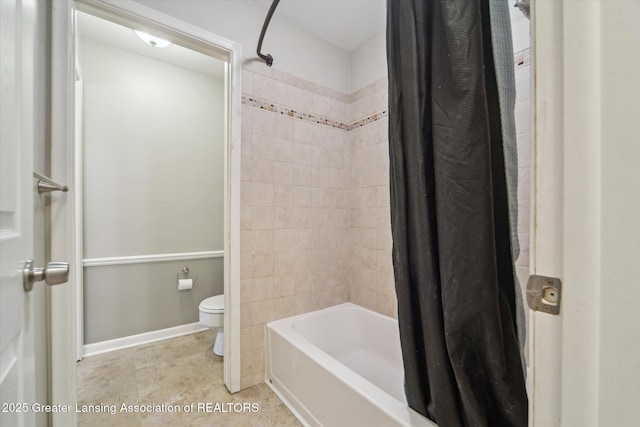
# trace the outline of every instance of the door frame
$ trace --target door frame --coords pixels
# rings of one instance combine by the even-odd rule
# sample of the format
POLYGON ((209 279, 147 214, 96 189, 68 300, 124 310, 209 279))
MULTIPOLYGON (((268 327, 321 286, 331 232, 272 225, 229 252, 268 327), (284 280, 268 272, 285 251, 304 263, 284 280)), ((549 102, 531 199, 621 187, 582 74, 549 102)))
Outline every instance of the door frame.
POLYGON ((529 426, 536 427, 596 425, 598 418, 598 350, 600 287, 600 203, 601 139, 600 124, 601 92, 600 59, 600 34, 601 2, 583 2, 577 7, 568 0, 532 2, 531 24, 532 56, 532 166, 531 274, 558 277, 563 282, 561 312, 557 316, 530 311, 530 365, 531 385, 529 426))
MULTIPOLYGON (((225 74, 226 85, 225 98, 226 111, 225 142, 225 162, 224 265, 225 323, 224 346, 225 351, 224 382, 230 392, 240 391, 240 245, 241 85, 242 53, 241 44, 223 38, 203 29, 130 0, 77 0, 75 1, 53 2, 52 21, 52 90, 51 101, 53 106, 51 115, 52 125, 52 175, 66 182, 77 183, 77 148, 75 138, 75 16, 76 8, 115 22, 154 32, 183 46, 226 61, 225 74)), ((81 197, 72 187, 70 192, 59 196, 61 202, 52 206, 52 217, 56 224, 52 228, 52 258, 74 260, 70 282, 73 286, 57 287, 51 291, 51 326, 52 356, 51 365, 52 403, 75 402, 75 367, 77 344, 82 338, 77 336, 77 308, 81 294, 82 267, 77 260, 82 260, 80 228, 75 227, 81 219, 80 207, 81 197)), ((63 413, 59 419, 61 425, 72 425, 63 413)))
MULTIPOLYGON (((52 405, 75 405, 76 401, 75 306, 76 296, 74 287, 76 272, 73 267, 74 253, 74 211, 73 198, 68 194, 73 193, 74 173, 73 162, 74 126, 74 74, 73 3, 65 1, 51 2, 51 77, 50 84, 51 126, 50 157, 51 177, 57 181, 70 184, 70 193, 51 193, 50 218, 50 260, 70 261, 70 276, 67 284, 48 288, 49 314, 49 377, 50 399, 52 405)), ((75 411, 51 413, 51 425, 77 425, 77 416, 75 411)))

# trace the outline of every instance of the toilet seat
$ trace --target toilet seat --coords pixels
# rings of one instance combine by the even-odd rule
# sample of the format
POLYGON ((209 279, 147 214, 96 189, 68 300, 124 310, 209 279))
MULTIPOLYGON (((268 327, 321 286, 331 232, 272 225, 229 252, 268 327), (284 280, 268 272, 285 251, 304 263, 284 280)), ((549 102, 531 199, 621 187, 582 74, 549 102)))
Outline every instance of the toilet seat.
POLYGON ((220 313, 224 313, 224 294, 208 297, 202 301, 199 306, 199 310, 205 313, 216 314, 220 313))

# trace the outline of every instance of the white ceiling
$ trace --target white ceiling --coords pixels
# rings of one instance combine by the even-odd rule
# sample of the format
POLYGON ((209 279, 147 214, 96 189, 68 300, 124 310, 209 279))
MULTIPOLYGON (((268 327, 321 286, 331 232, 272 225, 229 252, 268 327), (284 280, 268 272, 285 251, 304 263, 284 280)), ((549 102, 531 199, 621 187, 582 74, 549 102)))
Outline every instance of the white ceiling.
POLYGON ((144 56, 220 78, 224 78, 224 62, 204 54, 173 44, 163 48, 152 47, 143 42, 132 29, 82 12, 78 12, 77 25, 79 35, 102 43, 144 56))
MULTIPOLYGON (((386 24, 386 0, 281 0, 274 14, 274 20, 282 20, 295 27, 313 34, 349 52, 354 50, 371 37, 384 29, 386 24)), ((78 12, 78 29, 80 36, 88 38, 135 53, 222 78, 223 74, 223 63, 209 56, 175 45, 164 48, 153 48, 143 43, 131 29, 94 16, 78 12)), ((264 10, 265 17, 273 0, 249 0, 264 10)))
MULTIPOLYGON (((386 0, 281 0, 275 11, 273 19, 281 19, 298 28, 313 34, 347 51, 351 52, 372 36, 385 29, 386 23, 386 0)), ((265 15, 272 2, 271 0, 251 0, 265 10, 265 15)))

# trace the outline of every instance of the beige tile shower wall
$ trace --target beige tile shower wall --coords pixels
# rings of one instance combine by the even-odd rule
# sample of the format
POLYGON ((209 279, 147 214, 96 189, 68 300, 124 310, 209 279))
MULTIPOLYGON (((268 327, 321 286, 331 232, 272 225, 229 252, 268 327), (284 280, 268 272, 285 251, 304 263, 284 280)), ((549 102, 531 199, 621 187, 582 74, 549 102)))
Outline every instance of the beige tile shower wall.
MULTIPOLYGON (((260 63, 247 63, 243 73, 243 93, 241 237, 241 387, 245 388, 264 381, 264 325, 270 321, 349 301, 389 316, 398 317, 391 252, 387 99, 387 79, 381 79, 348 96, 266 67, 260 63), (349 131, 296 118, 302 113, 346 124, 349 131)), ((516 110, 519 156, 519 191, 520 209, 519 232, 522 253, 516 266, 522 282, 528 273, 529 146, 528 109, 529 65, 528 51, 523 51, 516 59, 517 105, 516 110)))
MULTIPOLYGON (((270 321, 349 301, 345 275, 346 241, 349 212, 346 199, 347 173, 347 131, 246 105, 242 106, 241 231, 241 388, 264 382, 264 325, 270 321)), ((344 120, 347 96, 268 68, 263 64, 248 64, 243 71, 243 95, 293 110, 339 120, 344 120)))
POLYGON ((366 86, 352 95, 349 111, 350 122, 356 122, 366 117, 385 112, 382 118, 348 132, 349 150, 349 187, 347 192, 349 204, 349 234, 348 279, 350 301, 389 316, 397 317, 397 309, 391 252, 392 244, 390 222, 389 171, 387 99, 387 83, 386 78, 366 86))

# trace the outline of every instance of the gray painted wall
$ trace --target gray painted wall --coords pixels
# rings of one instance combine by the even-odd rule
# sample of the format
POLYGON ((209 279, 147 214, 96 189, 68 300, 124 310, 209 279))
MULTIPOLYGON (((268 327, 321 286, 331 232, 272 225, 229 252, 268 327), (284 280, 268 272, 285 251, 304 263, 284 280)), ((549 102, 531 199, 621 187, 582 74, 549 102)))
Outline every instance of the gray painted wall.
POLYGON ((92 267, 85 268, 84 275, 85 286, 84 293, 84 339, 86 344, 162 329, 198 321, 198 304, 207 297, 223 293, 223 258, 201 260, 161 262, 155 263, 92 267), (177 291, 176 275, 184 265, 189 268, 192 276, 199 278, 191 291, 177 291))
POLYGON ((214 77, 82 38, 80 59, 83 77, 84 201, 84 258, 218 250, 223 248, 224 83, 214 77))
MULTIPOLYGON (((83 37, 80 41, 80 64, 83 78, 84 222, 84 258, 109 257, 223 250, 223 223, 224 83, 214 77, 87 39, 83 37)), ((84 338, 86 344, 147 332, 198 321, 198 305, 205 297, 223 293, 223 258, 95 267, 84 268, 84 338), (200 277, 192 291, 177 291, 176 274, 184 266, 190 267, 192 277, 200 277)))

